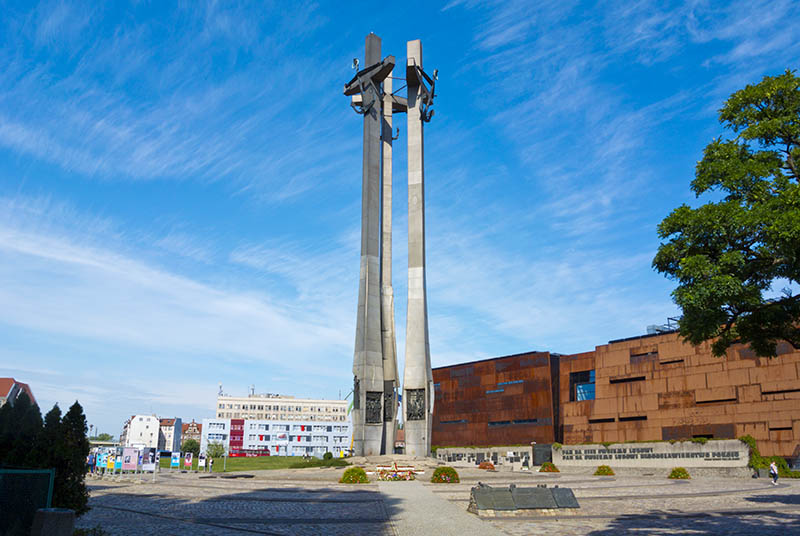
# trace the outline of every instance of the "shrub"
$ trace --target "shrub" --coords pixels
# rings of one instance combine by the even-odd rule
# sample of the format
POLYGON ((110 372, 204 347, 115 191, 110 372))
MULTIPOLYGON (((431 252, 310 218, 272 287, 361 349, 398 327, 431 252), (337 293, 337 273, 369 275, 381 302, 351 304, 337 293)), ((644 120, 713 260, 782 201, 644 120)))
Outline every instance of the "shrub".
POLYGON ((596 476, 614 476, 615 474, 613 470, 610 466, 606 465, 600 465, 594 474, 596 476))
POLYGON ((761 456, 756 444, 756 440, 751 435, 744 435, 738 439, 749 446, 749 459, 748 466, 754 469, 765 468, 769 467, 769 461, 761 456))
POLYGON ((602 446, 607 449, 609 448, 609 446, 613 444, 613 442, 601 442, 602 446))
POLYGON ((368 483, 369 480, 363 468, 359 467, 351 467, 345 470, 340 480, 340 483, 346 483, 350 484, 361 483, 368 483))
POLYGON ((460 481, 459 476, 455 469, 451 467, 443 466, 435 469, 431 479, 431 483, 459 483, 460 481))
POLYGON ((708 442, 708 438, 704 437, 694 437, 689 440, 693 443, 697 443, 703 445, 707 443, 708 442))
POLYGON ((673 468, 668 477, 670 479, 689 479, 691 478, 688 472, 685 468, 679 467, 675 467, 677 468, 673 468))
POLYGON ((330 452, 325 452, 323 456, 323 460, 329 460, 333 459, 333 454, 330 452))
POLYGON ((553 450, 555 450, 557 451, 561 449, 563 445, 561 443, 555 442, 554 441, 551 446, 553 450))
POLYGON ((560 472, 558 468, 551 462, 544 462, 541 466, 539 470, 539 472, 560 472))
POLYGON ((479 465, 478 469, 491 470, 495 470, 495 468, 494 464, 490 461, 481 461, 479 465))

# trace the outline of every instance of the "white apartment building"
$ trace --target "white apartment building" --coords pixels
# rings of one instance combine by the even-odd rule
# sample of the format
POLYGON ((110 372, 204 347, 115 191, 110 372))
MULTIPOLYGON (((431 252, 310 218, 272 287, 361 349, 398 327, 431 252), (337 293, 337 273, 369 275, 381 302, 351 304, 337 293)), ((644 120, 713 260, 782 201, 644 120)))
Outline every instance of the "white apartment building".
POLYGON ((158 447, 160 451, 167 450, 172 452, 181 451, 182 436, 182 422, 180 418, 162 418, 160 421, 160 435, 158 447))
POLYGON ((318 421, 343 423, 350 421, 347 412, 348 402, 344 400, 333 400, 299 399, 293 397, 266 393, 268 394, 251 394, 245 397, 234 397, 224 394, 217 395, 216 419, 245 419, 273 421, 318 421))
POLYGON ((120 437, 120 444, 124 446, 142 448, 158 448, 159 444, 160 430, 160 425, 159 418, 154 415, 133 415, 125 424, 120 437))
MULTIPOLYGON (((352 433, 350 420, 321 420, 317 414, 314 420, 227 419, 229 418, 204 419, 202 427, 201 452, 205 452, 210 442, 217 442, 222 444, 230 455, 239 455, 254 454, 268 450, 270 455, 289 456, 301 456, 306 454, 320 458, 327 452, 331 452, 335 458, 349 453, 352 433)), ((332 416, 339 417, 339 414, 331 413, 332 416)))

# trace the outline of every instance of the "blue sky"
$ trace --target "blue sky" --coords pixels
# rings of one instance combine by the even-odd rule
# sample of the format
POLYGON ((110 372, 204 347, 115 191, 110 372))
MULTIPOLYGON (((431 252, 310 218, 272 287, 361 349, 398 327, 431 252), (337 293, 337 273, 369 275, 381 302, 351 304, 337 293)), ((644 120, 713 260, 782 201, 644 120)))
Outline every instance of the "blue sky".
MULTIPOLYGON (((30 383, 43 408, 81 401, 93 425, 117 436, 126 416, 141 412, 195 419, 212 416, 218 381, 229 394, 245 394, 252 383, 256 390, 330 399, 349 392, 359 267, 361 168, 361 121, 341 94, 354 56, 363 57, 364 36, 372 30, 383 38, 383 53, 404 62, 406 40, 422 39, 426 69, 439 68, 435 118, 426 127, 427 272, 431 352, 434 366, 533 350, 584 352, 615 338, 634 336, 678 313, 669 296, 674 284, 650 269, 657 246, 656 225, 676 205, 695 202, 688 186, 704 145, 722 132, 715 113, 732 91, 800 64, 799 2, 518 2, 506 0, 402 3, 276 2, 138 2, 132 3, 4 2, 0 15, 0 373, 30 383)), ((395 147, 394 270, 398 348, 402 369, 405 323, 406 263, 405 117, 395 147)))

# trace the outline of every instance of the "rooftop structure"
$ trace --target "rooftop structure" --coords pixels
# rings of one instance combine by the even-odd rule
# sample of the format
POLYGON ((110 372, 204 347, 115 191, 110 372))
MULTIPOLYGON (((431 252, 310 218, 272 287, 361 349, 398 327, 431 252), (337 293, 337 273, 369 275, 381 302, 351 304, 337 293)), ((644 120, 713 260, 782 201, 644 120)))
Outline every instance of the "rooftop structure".
POLYGON ((0 378, 0 407, 4 405, 7 402, 13 406, 15 401, 23 392, 27 394, 32 404, 37 404, 36 400, 28 384, 16 381, 14 378, 8 377, 0 378))

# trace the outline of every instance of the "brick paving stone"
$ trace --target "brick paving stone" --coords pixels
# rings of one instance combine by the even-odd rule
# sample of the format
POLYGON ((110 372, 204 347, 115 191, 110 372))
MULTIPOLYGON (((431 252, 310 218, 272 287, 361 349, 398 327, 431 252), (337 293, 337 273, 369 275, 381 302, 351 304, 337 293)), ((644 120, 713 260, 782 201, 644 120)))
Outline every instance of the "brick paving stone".
MULTIPOLYGON (((200 479, 194 474, 162 475, 154 485, 150 482, 90 480, 92 510, 76 522, 77 528, 100 526, 113 536, 214 535, 218 534, 325 535, 373 534, 381 536, 404 536, 406 526, 391 521, 400 514, 392 497, 380 491, 378 484, 351 486, 335 483, 336 474, 305 470, 301 473, 282 473, 271 479, 269 474, 259 474, 253 479, 200 479)), ((494 529, 509 535, 547 534, 551 536, 609 536, 618 534, 687 535, 788 536, 800 533, 800 482, 782 478, 777 488, 764 479, 703 477, 687 481, 671 481, 659 476, 627 476, 608 479, 579 475, 539 476, 534 473, 487 473, 460 469, 461 485, 433 485, 420 479, 414 486, 421 493, 466 511, 470 488, 482 480, 494 486, 532 486, 543 483, 572 488, 582 508, 545 517, 519 512, 520 517, 474 518, 483 529, 494 529)), ((427 512, 420 512, 419 534, 425 534, 427 512)), ((473 529, 462 531, 461 536, 490 531, 473 529)))

